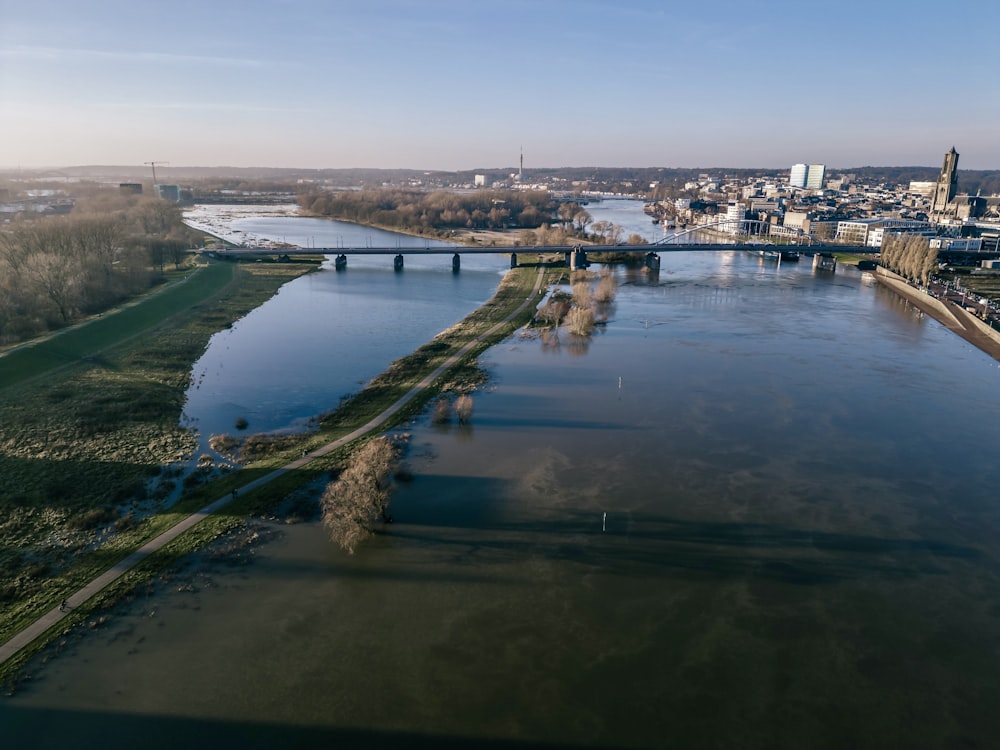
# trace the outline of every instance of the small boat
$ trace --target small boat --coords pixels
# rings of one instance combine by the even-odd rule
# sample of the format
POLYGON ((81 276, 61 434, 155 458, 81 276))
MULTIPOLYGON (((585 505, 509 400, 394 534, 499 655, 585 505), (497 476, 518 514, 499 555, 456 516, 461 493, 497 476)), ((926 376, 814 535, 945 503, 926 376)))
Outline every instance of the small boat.
POLYGON ((793 262, 797 262, 800 260, 801 254, 799 251, 787 250, 782 250, 780 253, 780 257, 782 261, 793 262))

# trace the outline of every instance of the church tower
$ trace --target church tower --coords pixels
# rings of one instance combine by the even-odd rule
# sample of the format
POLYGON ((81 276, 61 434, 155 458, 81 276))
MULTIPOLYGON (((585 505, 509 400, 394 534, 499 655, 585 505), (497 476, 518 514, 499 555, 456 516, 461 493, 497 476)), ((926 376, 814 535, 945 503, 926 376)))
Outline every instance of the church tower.
POLYGON ((941 214, 945 212, 949 203, 954 199, 957 191, 957 167, 959 155, 953 146, 945 155, 942 169, 936 184, 931 207, 931 214, 941 214))

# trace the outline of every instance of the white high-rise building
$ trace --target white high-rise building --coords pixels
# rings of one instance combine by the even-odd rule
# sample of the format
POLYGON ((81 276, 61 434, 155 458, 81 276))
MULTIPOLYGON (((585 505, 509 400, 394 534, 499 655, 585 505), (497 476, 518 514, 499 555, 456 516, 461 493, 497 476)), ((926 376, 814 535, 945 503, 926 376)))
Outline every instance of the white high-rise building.
POLYGON ((810 164, 807 169, 805 185, 806 189, 811 189, 822 190, 825 176, 825 165, 821 164, 810 164))
POLYGON ((806 164, 802 163, 792 165, 790 174, 789 183, 792 187, 799 187, 804 188, 806 184, 806 179, 808 168, 806 164))
POLYGON ((741 203, 733 201, 728 203, 725 218, 725 222, 720 229, 734 235, 739 234, 743 229, 743 225, 746 214, 746 207, 741 203))
POLYGON ((821 164, 809 164, 799 163, 792 166, 790 171, 789 186, 810 189, 822 189, 825 177, 825 165, 821 164))

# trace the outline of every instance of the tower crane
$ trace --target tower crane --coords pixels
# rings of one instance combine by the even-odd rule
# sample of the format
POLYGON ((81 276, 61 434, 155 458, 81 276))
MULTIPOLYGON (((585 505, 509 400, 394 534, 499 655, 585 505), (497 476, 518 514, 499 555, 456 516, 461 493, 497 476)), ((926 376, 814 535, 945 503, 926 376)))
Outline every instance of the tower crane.
POLYGON ((148 161, 143 164, 151 166, 152 171, 154 190, 157 183, 155 169, 156 164, 165 165, 170 163, 165 161, 148 161))

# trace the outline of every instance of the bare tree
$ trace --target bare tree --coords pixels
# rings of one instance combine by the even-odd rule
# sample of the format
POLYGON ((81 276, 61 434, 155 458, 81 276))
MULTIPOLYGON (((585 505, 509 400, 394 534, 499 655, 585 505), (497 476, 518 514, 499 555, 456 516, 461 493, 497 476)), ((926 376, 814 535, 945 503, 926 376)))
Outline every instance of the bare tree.
POLYGON ((590 284, 585 281, 574 282, 572 288, 572 299, 574 307, 587 308, 592 304, 593 296, 590 284))
POLYGON ((445 396, 441 396, 435 401, 432 416, 432 422, 436 424, 446 424, 451 422, 452 416, 452 405, 450 400, 445 396))
POLYGON ((595 325, 595 319, 593 311, 590 307, 574 307, 566 314, 566 325, 570 333, 581 337, 588 336, 593 332, 595 325))
POLYGON ((374 534, 379 523, 391 520, 388 514, 391 486, 390 472, 397 456, 397 449, 387 437, 380 436, 371 440, 356 452, 347 467, 336 481, 328 485, 321 499, 323 522, 331 535, 331 539, 351 555, 360 543, 374 534))
POLYGON ((600 280, 594 293, 594 297, 595 301, 601 304, 606 304, 612 302, 615 297, 617 289, 617 283, 615 278, 609 269, 605 268, 602 271, 600 280))
POLYGON ((471 420, 473 409, 473 400, 471 396, 467 394, 462 394, 455 400, 455 409, 458 419, 461 424, 468 424, 471 420))

